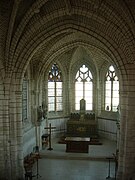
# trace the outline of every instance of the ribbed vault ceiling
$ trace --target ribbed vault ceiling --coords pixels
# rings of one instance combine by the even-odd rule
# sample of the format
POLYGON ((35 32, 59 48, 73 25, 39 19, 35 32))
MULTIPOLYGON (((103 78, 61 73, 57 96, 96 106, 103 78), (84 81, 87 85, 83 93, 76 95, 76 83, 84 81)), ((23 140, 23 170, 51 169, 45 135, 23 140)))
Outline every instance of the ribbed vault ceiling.
POLYGON ((71 63, 73 59, 77 58, 77 54, 78 48, 86 58, 86 56, 93 61, 99 69, 104 64, 108 62, 113 62, 118 67, 124 67, 126 63, 133 63, 132 55, 135 55, 135 51, 132 47, 134 47, 135 43, 133 40, 135 36, 135 25, 134 21, 135 17, 135 12, 133 6, 135 6, 134 2, 130 0, 90 0, 92 1, 86 0, 36 0, 38 1, 30 0, 23 0, 18 3, 18 9, 16 12, 13 28, 11 45, 9 53, 12 52, 8 63, 17 68, 21 67, 25 68, 28 60, 39 72, 42 72, 46 63, 63 57, 62 59, 71 63), (22 57, 23 59, 23 65, 22 62, 22 57))

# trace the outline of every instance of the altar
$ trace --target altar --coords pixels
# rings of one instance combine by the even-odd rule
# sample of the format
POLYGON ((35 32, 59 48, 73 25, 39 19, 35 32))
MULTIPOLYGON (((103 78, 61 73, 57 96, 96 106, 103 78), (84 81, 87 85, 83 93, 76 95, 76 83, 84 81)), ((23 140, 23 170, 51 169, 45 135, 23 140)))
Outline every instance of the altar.
POLYGON ((98 136, 97 127, 97 123, 94 121, 70 121, 70 119, 67 123, 67 132, 66 136, 71 137, 86 137, 97 138, 98 136))
POLYGON ((89 151, 89 146, 90 138, 88 137, 83 138, 85 137, 67 137, 65 138, 66 144, 66 152, 70 152, 81 153, 88 153, 89 151))
POLYGON ((94 139, 98 137, 97 123, 95 117, 95 113, 91 112, 92 113, 86 113, 85 110, 85 100, 83 99, 81 100, 80 101, 80 113, 71 113, 70 118, 67 122, 67 135, 65 136, 72 137, 87 137, 94 138, 94 139))

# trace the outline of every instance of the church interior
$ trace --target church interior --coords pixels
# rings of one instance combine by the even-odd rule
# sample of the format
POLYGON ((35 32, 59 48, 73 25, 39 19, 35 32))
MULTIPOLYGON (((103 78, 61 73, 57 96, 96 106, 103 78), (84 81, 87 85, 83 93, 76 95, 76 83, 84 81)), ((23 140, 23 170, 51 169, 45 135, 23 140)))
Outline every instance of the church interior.
POLYGON ((81 180, 88 179, 95 180, 105 179, 128 180, 135 180, 135 70, 135 2, 132 0, 26 0, 1 0, 0 3, 0 109, 0 180, 7 180, 39 179, 52 180, 56 179, 81 180), (94 161, 91 156, 97 152, 103 154, 104 158, 107 157, 104 170, 103 160, 94 161), (106 174, 110 160, 116 170, 113 179, 106 174), (33 177, 31 168, 44 172, 44 175, 33 177), (59 175, 51 173, 56 166, 60 166, 59 175), (78 172, 70 178, 71 169, 78 172), (65 166, 69 171, 69 175, 63 168, 65 163, 69 163, 65 166), (114 153, 111 157, 108 153, 114 153), (71 154, 71 160, 67 159, 71 154), (78 162, 82 166, 77 166, 78 162), (74 163, 77 168, 73 167, 74 163))

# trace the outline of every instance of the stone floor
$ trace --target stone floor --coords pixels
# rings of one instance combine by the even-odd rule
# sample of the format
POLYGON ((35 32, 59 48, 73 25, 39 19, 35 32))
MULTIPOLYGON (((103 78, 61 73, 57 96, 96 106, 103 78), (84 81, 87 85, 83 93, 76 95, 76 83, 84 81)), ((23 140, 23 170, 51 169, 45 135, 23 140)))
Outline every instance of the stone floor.
POLYGON ((101 139, 102 143, 102 145, 89 145, 89 153, 69 153, 65 152, 66 148, 66 144, 58 144, 56 140, 52 142, 52 146, 53 150, 47 150, 47 148, 46 148, 40 152, 41 158, 40 160, 39 158, 38 164, 36 162, 33 169, 33 174, 38 176, 32 178, 34 179, 33 180, 37 179, 42 180, 96 180, 115 179, 115 165, 114 161, 110 161, 110 174, 109 171, 109 162, 108 158, 113 158, 113 153, 117 152, 116 151, 116 142, 105 139, 101 139))

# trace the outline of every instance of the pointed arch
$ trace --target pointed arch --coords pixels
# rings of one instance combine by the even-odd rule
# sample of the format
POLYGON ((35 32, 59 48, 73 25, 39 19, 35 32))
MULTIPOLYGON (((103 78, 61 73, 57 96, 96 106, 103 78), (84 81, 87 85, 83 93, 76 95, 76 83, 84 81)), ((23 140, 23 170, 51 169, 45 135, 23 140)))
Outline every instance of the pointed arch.
POLYGON ((85 99, 86 101, 86 110, 93 110, 93 77, 90 71, 86 65, 84 63, 79 69, 77 72, 75 79, 75 109, 78 110, 79 110, 80 105, 80 101, 81 99, 85 99))
POLYGON ((117 77, 116 72, 113 66, 111 65, 110 65, 106 74, 105 81, 105 109, 108 110, 113 111, 117 111, 117 108, 119 104, 119 84, 118 75, 117 77))
POLYGON ((48 73, 48 111, 62 111, 63 109, 63 92, 62 94, 63 89, 62 84, 63 86, 62 82, 63 82, 62 78, 62 74, 57 64, 55 62, 51 67, 51 68, 48 73))

